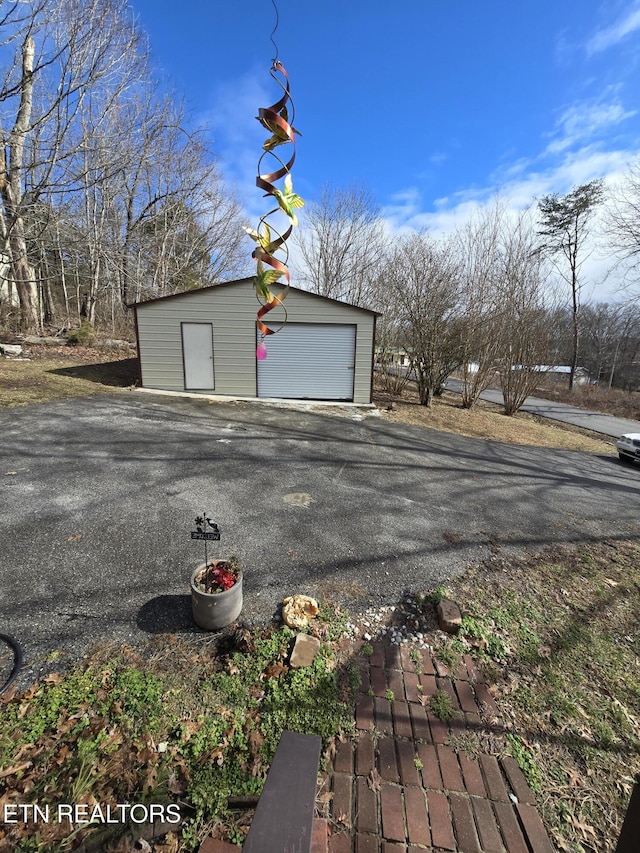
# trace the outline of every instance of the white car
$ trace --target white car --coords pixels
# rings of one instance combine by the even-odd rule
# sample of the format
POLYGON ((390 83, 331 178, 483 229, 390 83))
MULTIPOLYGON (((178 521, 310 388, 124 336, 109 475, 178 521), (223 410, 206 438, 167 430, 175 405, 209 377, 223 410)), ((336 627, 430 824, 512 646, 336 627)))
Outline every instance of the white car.
POLYGON ((618 439, 616 444, 620 461, 623 462, 633 462, 634 460, 640 462, 640 433, 629 433, 622 436, 618 439))

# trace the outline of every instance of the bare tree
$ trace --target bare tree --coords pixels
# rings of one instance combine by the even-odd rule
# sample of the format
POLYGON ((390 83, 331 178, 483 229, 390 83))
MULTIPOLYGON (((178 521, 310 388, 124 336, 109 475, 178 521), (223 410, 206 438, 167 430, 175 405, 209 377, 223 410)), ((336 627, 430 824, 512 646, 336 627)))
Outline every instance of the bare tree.
POLYGON ((296 236, 296 243, 302 259, 301 277, 312 292, 359 305, 370 305, 372 297, 371 283, 380 271, 384 254, 384 231, 377 206, 370 191, 358 185, 346 188, 333 188, 327 185, 323 188, 318 202, 307 205, 301 226, 296 236))
POLYGON ((538 384, 548 351, 549 337, 549 314, 546 302, 551 295, 547 287, 547 272, 544 258, 540 250, 538 236, 535 231, 528 212, 524 211, 502 234, 502 280, 500 290, 500 298, 502 303, 499 366, 505 411, 507 415, 515 415, 538 384))
POLYGON ((600 303, 586 306, 583 311, 583 360, 591 375, 600 383, 612 388, 614 384, 620 387, 627 384, 637 377, 636 359, 640 348, 640 310, 637 305, 600 303))
POLYGON ((462 347, 462 406, 469 409, 475 404, 483 390, 487 388, 496 369, 500 337, 500 331, 504 307, 501 303, 500 291, 503 272, 501 255, 503 234, 505 226, 505 212, 499 201, 494 206, 479 215, 456 233, 454 243, 459 259, 464 306, 462 347))
POLYGON ((111 95, 104 100, 105 110, 113 97, 113 82, 125 68, 132 71, 138 53, 138 33, 127 19, 129 12, 124 0, 42 0, 31 4, 13 4, 16 15, 6 21, 7 51, 14 45, 22 60, 9 68, 0 91, 2 147, 0 155, 0 192, 2 199, 3 226, 0 230, 6 237, 5 249, 20 298, 22 326, 40 325, 34 283, 29 268, 25 231, 25 211, 37 202, 41 195, 68 188, 78 177, 73 168, 76 141, 72 129, 90 91, 104 85, 111 95))
POLYGON ((635 296, 637 292, 637 272, 640 265, 640 157, 630 164, 621 184, 613 187, 609 190, 603 218, 603 228, 608 247, 618 257, 618 264, 626 265, 631 276, 630 287, 635 296))
POLYGON ((439 391, 447 377, 460 364, 463 350, 461 339, 461 292, 458 267, 451 242, 437 241, 425 234, 415 234, 399 239, 386 275, 395 285, 399 309, 399 323, 403 326, 408 350, 416 377, 421 405, 431 406, 435 392, 439 391))
POLYGON ((240 205, 224 186, 213 154, 208 150, 202 130, 186 132, 185 110, 170 97, 160 97, 147 71, 145 42, 131 22, 126 0, 43 0, 14 6, 23 12, 5 20, 6 50, 22 44, 22 53, 6 73, 0 92, 0 123, 12 131, 3 134, 4 145, 0 153, 0 250, 8 261, 9 277, 20 295, 22 326, 28 327, 54 321, 56 306, 63 311, 63 326, 82 318, 93 324, 98 316, 115 326, 130 301, 203 285, 240 271, 243 254, 240 205))
POLYGON ((407 349, 407 338, 406 327, 403 321, 397 286, 393 272, 389 263, 386 272, 384 266, 373 284, 373 295, 372 308, 380 313, 376 320, 376 364, 384 390, 398 396, 409 382, 411 354, 407 349))
POLYGON ((575 372, 578 365, 580 292, 582 283, 580 273, 583 264, 590 253, 584 251, 589 233, 589 224, 595 209, 604 200, 603 180, 597 179, 586 184, 574 187, 570 192, 563 196, 553 194, 543 197, 538 204, 541 227, 540 233, 545 241, 544 248, 550 256, 563 255, 568 265, 568 270, 562 266, 558 266, 558 270, 571 289, 573 329, 573 348, 569 386, 569 390, 573 389, 575 372))

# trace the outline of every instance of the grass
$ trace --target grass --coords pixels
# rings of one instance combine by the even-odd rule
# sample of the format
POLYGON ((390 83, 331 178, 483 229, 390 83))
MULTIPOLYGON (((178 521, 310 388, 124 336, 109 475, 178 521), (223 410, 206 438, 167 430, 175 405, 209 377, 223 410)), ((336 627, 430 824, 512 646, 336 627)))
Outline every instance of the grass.
MULTIPOLYGON (((254 634, 240 631, 224 653, 214 654, 210 643, 201 648, 165 635, 146 656, 133 650, 96 652, 85 664, 64 675, 52 674, 26 692, 4 702, 0 719, 0 797, 3 803, 34 803, 55 813, 58 803, 113 804, 138 804, 166 809, 179 806, 190 822, 170 848, 175 851, 194 851, 210 831, 240 842, 245 834, 227 807, 228 796, 259 795, 282 732, 288 729, 322 736, 325 747, 339 734, 351 732, 353 724, 351 693, 357 685, 351 667, 339 667, 333 643, 324 641, 311 667, 290 670, 287 661, 294 634, 285 626, 254 634)), ((70 825, 66 822, 32 822, 1 825, 0 848, 21 851, 70 851, 89 837, 101 850, 120 849, 123 826, 82 829, 69 846, 70 825)), ((319 636, 330 636, 334 626, 321 620, 317 628, 319 636)), ((142 828, 130 821, 129 830, 134 834, 142 828)))
POLYGON ((0 359, 0 408, 9 408, 76 397, 93 396, 98 394, 113 393, 120 388, 134 387, 137 383, 137 359, 131 357, 130 350, 106 349, 79 347, 34 347, 29 348, 31 360, 0 359))
POLYGON ((554 448, 601 454, 615 454, 615 442, 569 425, 562 425, 522 412, 513 417, 505 417, 500 406, 481 400, 471 409, 463 409, 460 404, 460 395, 447 391, 435 399, 431 408, 420 405, 417 393, 411 385, 407 386, 400 397, 393 396, 382 389, 380 381, 377 377, 374 383, 374 401, 381 409, 381 416, 389 420, 465 436, 522 445, 554 448), (393 411, 386 411, 391 402, 394 406, 393 411))
POLYGON ((507 725, 491 734, 491 747, 515 756, 532 789, 538 793, 540 810, 558 849, 583 853, 614 850, 636 773, 640 772, 640 639, 637 628, 640 617, 640 590, 637 567, 640 563, 640 544, 634 540, 567 548, 557 547, 542 555, 499 561, 496 568, 477 567, 446 589, 466 611, 459 636, 442 640, 437 656, 448 658, 469 652, 493 674, 495 697, 507 725))

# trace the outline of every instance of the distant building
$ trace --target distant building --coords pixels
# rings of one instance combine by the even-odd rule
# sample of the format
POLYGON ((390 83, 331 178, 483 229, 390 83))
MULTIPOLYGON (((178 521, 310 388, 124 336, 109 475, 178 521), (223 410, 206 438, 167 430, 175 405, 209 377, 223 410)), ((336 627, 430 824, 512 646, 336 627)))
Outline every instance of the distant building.
MULTIPOLYGON (((568 383, 571 372, 571 367, 566 365, 551 366, 545 365, 540 365, 534 368, 558 381, 566 380, 568 383)), ((574 376, 574 384, 579 385, 586 385, 590 383, 591 379, 590 373, 586 368, 578 366, 575 371, 574 376)))

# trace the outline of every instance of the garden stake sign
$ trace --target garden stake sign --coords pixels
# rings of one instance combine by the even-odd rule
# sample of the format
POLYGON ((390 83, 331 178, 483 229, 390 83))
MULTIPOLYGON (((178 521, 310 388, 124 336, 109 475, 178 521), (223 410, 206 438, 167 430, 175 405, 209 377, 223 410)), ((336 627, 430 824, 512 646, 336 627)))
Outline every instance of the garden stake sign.
POLYGON ((196 530, 191 532, 191 540, 197 540, 204 541, 205 567, 208 565, 207 541, 220 541, 220 532, 217 524, 211 521, 205 512, 200 516, 195 517, 196 530))
POLYGON ((282 96, 271 106, 259 109, 257 119, 270 134, 262 146, 263 150, 258 162, 256 185, 265 192, 265 197, 273 199, 277 204, 260 218, 257 230, 249 228, 244 229, 257 245, 251 254, 257 263, 257 271, 253 283, 257 298, 261 305, 257 313, 257 329, 260 334, 260 341, 257 346, 256 355, 261 361, 267 357, 265 337, 278 331, 285 325, 287 314, 283 304, 290 287, 290 272, 287 265, 289 253, 286 243, 298 221, 294 211, 304 205, 302 198, 293 191, 291 169, 295 160, 295 135, 300 135, 293 125, 294 117, 294 108, 287 71, 277 57, 277 49, 273 37, 278 25, 276 18, 276 26, 270 37, 276 48, 276 55, 269 74, 282 91, 282 96), (263 322, 263 317, 278 306, 282 306, 285 316, 276 330, 263 322), (276 283, 283 284, 283 277, 286 284, 281 292, 274 294, 270 287, 276 283), (292 145, 288 151, 290 155, 279 153, 280 146, 292 145), (282 260, 277 257, 278 253, 282 254, 282 260))

